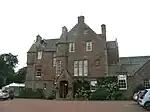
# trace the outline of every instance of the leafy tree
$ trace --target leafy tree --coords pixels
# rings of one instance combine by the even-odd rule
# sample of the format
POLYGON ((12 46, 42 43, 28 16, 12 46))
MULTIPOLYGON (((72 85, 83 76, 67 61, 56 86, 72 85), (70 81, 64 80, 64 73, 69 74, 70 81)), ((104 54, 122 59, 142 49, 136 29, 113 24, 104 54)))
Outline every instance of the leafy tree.
POLYGON ((15 73, 14 78, 14 82, 19 83, 24 83, 25 82, 25 78, 27 71, 27 67, 24 67, 20 69, 16 72, 18 73, 15 73))
POLYGON ((1 87, 6 84, 10 84, 9 83, 13 82, 13 78, 15 73, 15 70, 14 70, 16 66, 18 63, 17 55, 14 55, 10 53, 6 54, 1 54, 0 57, 0 87, 1 87))

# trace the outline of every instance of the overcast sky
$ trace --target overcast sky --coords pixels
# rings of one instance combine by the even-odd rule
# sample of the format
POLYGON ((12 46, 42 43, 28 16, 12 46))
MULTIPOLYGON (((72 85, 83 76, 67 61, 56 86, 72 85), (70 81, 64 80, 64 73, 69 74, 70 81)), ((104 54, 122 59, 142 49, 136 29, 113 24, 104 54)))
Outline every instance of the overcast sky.
POLYGON ((59 38, 61 34, 61 29, 64 25, 70 30, 77 22, 77 17, 81 15, 85 16, 85 22, 97 33, 101 33, 101 24, 106 24, 107 32, 107 40, 114 40, 117 38, 119 46, 120 56, 139 56, 150 55, 150 12, 150 0, 0 0, 0 53, 12 53, 18 55, 19 63, 18 69, 26 65, 26 53, 36 38, 36 35, 40 34, 43 38, 47 39, 54 38, 59 38))

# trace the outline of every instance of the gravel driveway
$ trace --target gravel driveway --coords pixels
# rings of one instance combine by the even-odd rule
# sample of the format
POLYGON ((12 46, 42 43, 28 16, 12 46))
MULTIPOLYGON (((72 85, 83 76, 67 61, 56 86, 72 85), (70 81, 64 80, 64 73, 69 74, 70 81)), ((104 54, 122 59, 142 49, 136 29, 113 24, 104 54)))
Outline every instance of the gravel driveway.
POLYGON ((0 112, 112 112, 110 111, 117 112, 146 112, 146 110, 145 110, 138 105, 134 102, 130 101, 57 101, 43 100, 25 99, 13 99, 15 100, 4 101, 0 101, 0 112))

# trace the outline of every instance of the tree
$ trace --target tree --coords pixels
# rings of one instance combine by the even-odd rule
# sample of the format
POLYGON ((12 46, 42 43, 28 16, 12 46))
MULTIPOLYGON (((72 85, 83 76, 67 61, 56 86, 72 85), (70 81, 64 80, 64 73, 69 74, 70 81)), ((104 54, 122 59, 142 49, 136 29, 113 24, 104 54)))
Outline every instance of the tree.
POLYGON ((15 73, 15 70, 14 70, 16 66, 18 63, 17 55, 13 55, 10 53, 6 54, 1 54, 0 57, 0 87, 1 87, 12 82, 13 82, 13 77, 15 73))
POLYGON ((25 79, 27 71, 27 67, 24 67, 22 68, 17 71, 17 73, 15 73, 14 78, 14 82, 19 83, 24 83, 25 81, 25 79))

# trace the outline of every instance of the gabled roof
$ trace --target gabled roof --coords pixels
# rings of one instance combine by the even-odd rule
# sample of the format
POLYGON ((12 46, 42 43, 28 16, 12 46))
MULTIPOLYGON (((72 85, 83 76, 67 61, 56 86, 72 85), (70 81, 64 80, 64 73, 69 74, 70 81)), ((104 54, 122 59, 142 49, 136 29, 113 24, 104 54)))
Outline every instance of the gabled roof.
POLYGON ((68 80, 72 80, 72 77, 68 70, 64 69, 60 72, 62 73, 60 75, 57 80, 58 81, 65 80, 70 81, 68 80))
MULTIPOLYGON (((60 39, 47 39, 46 38, 45 43, 44 51, 56 51, 56 45, 55 47, 56 42, 60 39)), ((35 42, 33 45, 32 43, 32 45, 28 52, 36 52, 37 51, 36 44, 35 42)))
MULTIPOLYGON (((146 62, 147 64, 147 62, 150 58, 150 56, 137 56, 133 57, 122 57, 118 58, 120 59, 119 63, 122 68, 124 68, 124 70, 119 70, 122 71, 126 70, 127 71, 129 75, 134 75, 139 69, 145 65, 146 62)), ((117 65, 109 65, 108 68, 108 75, 112 75, 110 76, 115 75, 116 75, 116 73, 118 70, 119 69, 117 65)))
POLYGON ((149 69, 150 65, 150 59, 148 60, 147 61, 145 64, 142 64, 144 65, 140 67, 134 74, 135 75, 139 73, 137 72, 141 72, 140 71, 145 69, 147 66, 149 69))
POLYGON ((91 34, 89 35, 94 35, 92 36, 99 38, 97 39, 101 39, 99 35, 94 32, 86 23, 77 23, 68 33, 68 41, 71 42, 76 40, 79 36, 83 36, 84 34, 85 29, 88 33, 88 35, 91 34))

